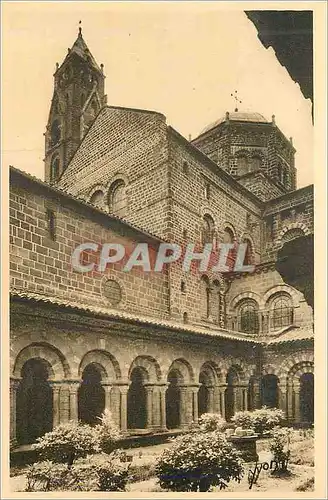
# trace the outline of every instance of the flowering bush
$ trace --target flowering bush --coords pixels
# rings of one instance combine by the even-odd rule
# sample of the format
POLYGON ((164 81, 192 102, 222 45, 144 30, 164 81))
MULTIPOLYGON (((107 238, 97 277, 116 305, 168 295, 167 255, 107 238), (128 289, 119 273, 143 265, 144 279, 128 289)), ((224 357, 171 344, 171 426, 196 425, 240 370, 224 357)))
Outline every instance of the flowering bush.
POLYGON ((274 427, 281 424, 282 420, 284 419, 284 415, 283 411, 275 408, 271 409, 264 406, 260 409, 252 411, 247 411, 237 412, 232 419, 233 423, 245 429, 248 428, 253 429, 257 433, 261 435, 266 431, 270 431, 274 427))
POLYGON ((37 443, 32 446, 37 451, 43 459, 49 460, 55 462, 64 462, 71 466, 75 460, 100 451, 100 438, 98 429, 85 424, 82 424, 71 420, 70 422, 58 425, 53 431, 47 433, 43 436, 37 439, 37 443))
POLYGON ((273 456, 273 460, 274 460, 280 464, 280 468, 287 470, 287 465, 290 454, 290 450, 289 450, 291 434, 292 433, 291 429, 275 427, 272 433, 272 438, 270 442, 269 448, 273 456))
POLYGON ((218 431, 222 431, 226 422, 225 421, 221 416, 220 414, 216 413, 205 413, 203 414, 202 414, 198 421, 200 429, 201 430, 205 432, 209 432, 217 430, 218 431))
POLYGON ((237 427, 241 427, 244 429, 252 429, 254 426, 254 420, 253 413, 255 412, 247 411, 240 411, 235 413, 231 420, 237 427))
POLYGON ((99 417, 100 423, 96 428, 96 431, 98 431, 99 440, 99 444, 101 448, 104 452, 109 453, 113 451, 115 447, 116 442, 121 439, 122 435, 120 430, 114 421, 112 417, 112 413, 106 408, 101 417, 99 417))
POLYGON ((161 487, 168 490, 180 492, 187 491, 209 491, 212 486, 220 486, 220 489, 225 488, 232 478, 239 482, 243 474, 243 468, 240 457, 240 453, 227 441, 224 435, 216 431, 212 432, 187 434, 176 438, 173 442, 173 446, 163 452, 156 465, 156 474, 159 479, 161 487))
POLYGON ((113 491, 124 491, 129 477, 129 466, 121 464, 118 455, 115 453, 110 456, 103 455, 76 460, 70 468, 65 464, 46 461, 36 463, 29 467, 27 474, 27 484, 26 491, 113 491))

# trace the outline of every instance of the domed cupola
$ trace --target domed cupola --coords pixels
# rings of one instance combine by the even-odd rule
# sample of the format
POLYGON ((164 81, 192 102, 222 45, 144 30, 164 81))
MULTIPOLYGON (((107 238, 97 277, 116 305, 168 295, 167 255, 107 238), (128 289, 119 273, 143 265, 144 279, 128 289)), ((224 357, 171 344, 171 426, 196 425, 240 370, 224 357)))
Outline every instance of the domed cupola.
POLYGON ((236 108, 233 112, 226 112, 224 116, 205 127, 197 138, 192 141, 195 146, 251 191, 262 199, 269 199, 280 195, 295 188, 296 174, 294 164, 294 156, 295 150, 291 141, 286 138, 276 125, 274 114, 269 122, 263 115, 257 112, 241 112, 236 108))

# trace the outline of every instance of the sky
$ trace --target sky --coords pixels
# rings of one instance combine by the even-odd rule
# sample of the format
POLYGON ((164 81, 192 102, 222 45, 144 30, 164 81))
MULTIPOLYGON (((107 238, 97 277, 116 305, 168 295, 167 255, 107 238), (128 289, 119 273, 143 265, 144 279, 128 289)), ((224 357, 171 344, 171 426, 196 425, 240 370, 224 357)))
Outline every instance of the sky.
POLYGON ((109 105, 156 110, 167 116, 167 123, 187 138, 197 136, 205 126, 234 109, 235 103, 231 95, 236 89, 242 103, 238 105, 239 111, 252 111, 261 113, 270 121, 274 113, 277 125, 288 138, 292 137, 297 152, 295 157, 299 188, 313 182, 313 129, 311 115, 311 102, 303 97, 299 85, 292 80, 287 71, 278 61, 272 48, 265 49, 257 37, 257 31, 238 3, 204 2, 34 2, 5 2, 2 6, 2 155, 4 166, 12 165, 43 179, 44 136, 53 90, 53 78, 56 62, 61 63, 77 37, 79 21, 82 20, 83 36, 98 64, 103 63, 106 77, 105 85, 109 105))

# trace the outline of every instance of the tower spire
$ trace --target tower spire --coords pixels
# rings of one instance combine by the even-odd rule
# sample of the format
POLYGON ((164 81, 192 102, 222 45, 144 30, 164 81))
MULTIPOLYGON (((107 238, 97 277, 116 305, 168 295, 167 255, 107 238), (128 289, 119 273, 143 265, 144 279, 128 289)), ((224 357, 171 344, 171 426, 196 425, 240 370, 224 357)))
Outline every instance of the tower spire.
POLYGON ((82 37, 82 22, 83 21, 79 20, 79 25, 78 32, 79 30, 78 35, 80 37, 82 37))

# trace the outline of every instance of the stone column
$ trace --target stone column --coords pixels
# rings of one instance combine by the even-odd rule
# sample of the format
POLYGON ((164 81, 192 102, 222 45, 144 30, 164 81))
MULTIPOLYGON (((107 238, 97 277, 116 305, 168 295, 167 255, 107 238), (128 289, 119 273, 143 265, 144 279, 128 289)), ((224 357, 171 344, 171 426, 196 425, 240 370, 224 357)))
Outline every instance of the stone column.
POLYGON ((10 382, 10 440, 13 442, 17 441, 16 440, 16 410, 17 394, 17 390, 21 381, 18 379, 12 379, 11 377, 10 382))
POLYGON ((289 422, 292 422, 293 420, 293 389, 292 382, 290 381, 288 381, 287 388, 287 417, 289 422))
POLYGON ((69 421, 70 415, 70 397, 69 386, 67 382, 66 381, 60 384, 59 404, 60 422, 61 423, 65 423, 69 421))
POLYGON ((154 386, 152 385, 147 385, 145 386, 146 396, 146 407, 147 415, 146 428, 150 430, 153 426, 153 400, 154 386))
POLYGON ((188 403, 187 398, 188 395, 187 390, 188 390, 186 386, 180 386, 180 424, 181 428, 187 427, 187 407, 188 403))
POLYGON ((166 392, 168 385, 169 384, 165 384, 165 385, 160 386, 159 390, 160 402, 160 426, 163 431, 167 431, 166 422, 166 392))
POLYGON ((279 384, 278 387, 278 407, 284 412, 286 419, 287 417, 287 388, 286 384, 279 384))
POLYGON ((58 382, 53 381, 49 381, 49 383, 52 389, 53 397, 53 429, 57 427, 59 425, 60 421, 60 386, 58 382))
POLYGON ((103 389, 104 387, 105 395, 105 409, 111 411, 111 393, 112 385, 107 381, 103 381, 102 384, 103 389))
POLYGON ((253 382, 253 388, 252 386, 253 392, 253 399, 254 409, 257 409, 261 407, 261 400, 260 385, 260 381, 259 379, 255 379, 253 382))
POLYGON ((161 428, 161 411, 160 406, 161 402, 160 399, 161 397, 160 386, 156 385, 154 385, 153 391, 152 412, 152 427, 157 430, 161 428))
POLYGON ((239 387, 235 386, 233 386, 233 414, 236 414, 237 411, 239 411, 239 399, 238 397, 239 387))
POLYGON ((111 405, 111 409, 114 421, 119 428, 120 428, 121 424, 121 419, 120 415, 121 413, 120 409, 121 405, 121 394, 119 386, 115 384, 112 388, 111 391, 110 395, 111 405))
POLYGON ((124 385, 120 386, 120 425, 122 433, 127 431, 127 394, 129 386, 127 385, 124 385))
POLYGON ((214 413, 214 387, 210 386, 211 387, 207 387, 208 393, 208 412, 210 413, 214 413))
POLYGON ((300 382, 297 380, 298 381, 294 381, 293 385, 294 395, 294 422, 296 423, 300 423, 301 419, 300 406, 300 382))
POLYGON ((195 387, 193 387, 192 392, 193 403, 192 406, 193 412, 192 419, 195 424, 199 423, 198 422, 199 415, 198 414, 198 396, 199 386, 195 387))
POLYGON ((75 380, 77 381, 71 381, 70 383, 69 390, 70 416, 70 420, 78 421, 78 391, 81 381, 79 380, 75 380))
POLYGON ((241 388, 242 398, 242 408, 240 408, 244 411, 248 410, 248 386, 244 386, 241 388))
POLYGON ((219 402, 219 412, 224 419, 226 418, 225 413, 225 393, 227 385, 228 384, 220 384, 222 385, 218 386, 219 402))

